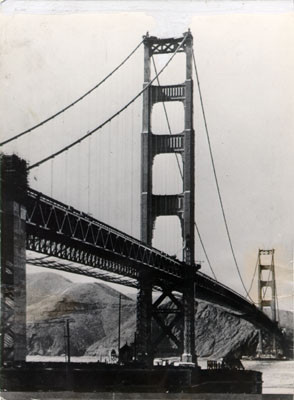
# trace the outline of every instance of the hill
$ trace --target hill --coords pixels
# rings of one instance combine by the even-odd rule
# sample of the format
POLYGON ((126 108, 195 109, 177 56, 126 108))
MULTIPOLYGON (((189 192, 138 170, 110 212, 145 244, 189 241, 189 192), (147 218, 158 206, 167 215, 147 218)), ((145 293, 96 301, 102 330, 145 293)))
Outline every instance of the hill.
MULTIPOLYGON (((90 345, 110 335, 115 328, 117 332, 118 308, 119 293, 106 285, 98 283, 75 283, 57 274, 51 273, 29 274, 27 286, 28 292, 27 325, 28 351, 30 355, 60 355, 65 353, 64 330, 64 319, 70 318, 71 350, 72 355, 82 356, 90 345)), ((126 296, 122 296, 123 305, 122 310, 122 325, 128 319, 129 315, 135 313, 135 303, 126 296)))
MULTIPOLYGON (((29 274, 27 280, 27 293, 28 351, 30 355, 60 355, 65 353, 64 326, 64 319, 70 318, 71 354, 77 356, 85 355, 98 356, 104 354, 113 348, 117 348, 118 338, 118 310, 119 292, 102 283, 75 283, 57 274, 50 272, 45 273, 29 274)), ((199 356, 217 358, 232 354, 237 355, 253 355, 256 349, 258 337, 258 332, 250 323, 237 317, 224 309, 199 300, 197 307, 195 335, 196 352, 199 356)), ((122 295, 121 330, 121 344, 133 342, 136 323, 136 305, 135 300, 127 296, 122 295)), ((164 341, 161 347, 162 356, 171 350, 171 343, 164 341)), ((174 334, 179 335, 179 327, 176 325, 174 334)), ((284 318, 288 321, 289 316, 284 318)))

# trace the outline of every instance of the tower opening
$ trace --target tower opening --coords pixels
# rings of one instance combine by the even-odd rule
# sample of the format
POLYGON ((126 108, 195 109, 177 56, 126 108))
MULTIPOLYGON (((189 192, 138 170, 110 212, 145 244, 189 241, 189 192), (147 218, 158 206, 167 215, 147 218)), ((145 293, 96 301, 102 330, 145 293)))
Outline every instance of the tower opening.
POLYGON ((169 130, 170 129, 172 134, 180 133, 184 131, 184 109, 183 104, 179 101, 172 102, 165 102, 164 105, 161 103, 157 103, 153 105, 151 117, 151 125, 152 133, 158 135, 166 133, 170 133, 169 130), (168 117, 168 121, 167 123, 166 113, 168 117))
POLYGON ((160 154, 155 156, 153 164, 153 171, 152 193, 156 195, 163 194, 172 194, 181 193, 183 185, 181 174, 183 170, 183 164, 181 155, 167 154, 160 154))
POLYGON ((154 226, 153 237, 153 246, 158 249, 176 257, 177 259, 182 260, 183 248, 181 226, 179 218, 175 216, 161 216, 156 219, 154 226))

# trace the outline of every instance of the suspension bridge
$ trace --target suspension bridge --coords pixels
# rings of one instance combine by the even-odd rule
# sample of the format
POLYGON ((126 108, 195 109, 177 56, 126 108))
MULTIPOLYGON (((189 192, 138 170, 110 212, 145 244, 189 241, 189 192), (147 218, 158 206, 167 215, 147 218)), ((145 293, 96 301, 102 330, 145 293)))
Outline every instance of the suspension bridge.
POLYGON ((221 208, 227 235, 235 266, 246 294, 246 298, 218 281, 212 268, 194 216, 195 192, 195 145, 193 119, 193 71, 198 86, 208 142, 209 137, 193 45, 192 33, 188 31, 182 37, 162 39, 146 35, 143 40, 120 64, 95 86, 64 108, 37 124, 1 142, 2 149, 11 142, 20 140, 73 108, 113 76, 133 55, 143 44, 144 48, 144 87, 108 118, 73 141, 31 164, 15 156, 1 155, 2 210, 1 231, 1 285, 2 289, 1 306, 1 345, 2 363, 25 360, 26 354, 26 299, 26 263, 38 266, 92 277, 138 289, 137 302, 137 354, 140 361, 150 365, 162 340, 168 338, 182 356, 182 362, 196 362, 195 345, 195 299, 202 299, 228 308, 260 329, 266 329, 274 336, 283 337, 276 320, 268 317, 262 310, 262 298, 258 308, 253 302, 244 284, 234 250, 218 181, 211 148, 210 153, 221 208), (140 240, 93 217, 89 212, 85 212, 34 189, 28 185, 28 175, 42 166, 50 166, 54 160, 66 155, 96 134, 112 123, 139 99, 143 98, 141 146, 141 233, 140 240), (176 216, 180 222, 182 242, 182 256, 176 258, 152 247, 156 219, 161 216, 176 216), (172 154, 175 158, 182 183, 182 190, 176 194, 154 193, 154 159, 160 154, 172 154), (182 53, 185 57, 185 82, 167 85, 160 85, 161 74, 169 67, 176 55, 182 53), (176 133, 172 130, 166 105, 170 102, 180 102, 184 106, 183 131, 176 133), (157 103, 162 103, 168 129, 166 133, 154 134, 152 130, 152 110, 157 103), (195 260, 195 233, 197 234, 214 278, 199 271, 200 266, 195 260), (155 55, 169 57, 159 70, 155 65, 155 55), (152 337, 152 323, 156 323, 162 329, 158 337, 152 337), (27 259, 26 249, 39 254, 27 259), (180 334, 175 334, 176 323, 182 327, 180 334), (153 291, 158 291, 162 294, 154 300, 153 291), (166 300, 172 303, 173 307, 166 307, 166 300), (153 78, 150 70, 153 64, 153 78))

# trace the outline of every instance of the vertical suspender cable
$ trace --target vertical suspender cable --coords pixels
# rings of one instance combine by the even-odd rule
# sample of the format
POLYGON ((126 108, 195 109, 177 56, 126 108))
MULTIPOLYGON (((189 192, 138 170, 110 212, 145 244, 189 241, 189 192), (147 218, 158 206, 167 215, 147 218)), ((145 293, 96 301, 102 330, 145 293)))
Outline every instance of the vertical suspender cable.
POLYGON ((49 180, 51 180, 50 185, 50 194, 52 198, 53 196, 53 177, 54 171, 53 164, 54 160, 52 158, 51 162, 50 169, 51 178, 50 176, 51 179, 49 180))
POLYGON ((131 235, 134 236, 133 231, 133 190, 133 182, 134 178, 133 171, 133 149, 134 143, 133 139, 134 127, 133 125, 134 111, 132 106, 131 111, 131 170, 131 191, 130 189, 131 197, 130 201, 131 209, 131 235))
POLYGON ((87 190, 88 196, 88 205, 87 203, 88 209, 88 213, 90 213, 90 203, 91 185, 91 148, 92 150, 91 141, 91 137, 89 137, 88 144, 88 186, 87 190))
POLYGON ((68 152, 66 152, 65 157, 66 157, 65 164, 65 200, 67 204, 68 202, 68 179, 69 181, 68 172, 68 159, 69 155, 68 152))

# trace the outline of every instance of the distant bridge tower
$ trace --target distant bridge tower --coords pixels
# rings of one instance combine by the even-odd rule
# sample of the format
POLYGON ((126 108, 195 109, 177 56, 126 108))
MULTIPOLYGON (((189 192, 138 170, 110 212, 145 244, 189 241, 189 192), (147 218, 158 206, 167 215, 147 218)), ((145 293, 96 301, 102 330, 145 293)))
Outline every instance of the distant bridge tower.
POLYGON ((270 307, 271 311, 271 317, 273 321, 276 321, 276 287, 275 274, 274 255, 275 249, 269 250, 259 250, 258 261, 258 303, 259 307, 263 312, 265 308, 270 307), (270 299, 266 299, 265 296, 268 287, 271 291, 270 295, 270 299), (263 271, 268 271, 265 275, 263 271), (267 261, 265 258, 267 255, 267 261))
MULTIPOLYGON (((150 358, 154 349, 159 342, 151 343, 151 319, 154 318, 164 331, 165 335, 175 343, 182 354, 182 361, 190 361, 195 358, 194 305, 194 285, 189 277, 194 271, 194 143, 193 116, 192 48, 193 39, 191 32, 187 32, 185 41, 177 51, 186 53, 186 79, 184 83, 173 85, 162 86, 150 85, 151 76, 150 64, 152 56, 176 52, 184 37, 162 39, 146 36, 144 38, 144 87, 149 86, 143 95, 143 125, 141 155, 141 240, 151 246, 155 221, 158 216, 178 216, 181 222, 183 243, 183 261, 190 266, 187 269, 185 287, 182 291, 183 295, 182 309, 178 309, 178 314, 184 315, 183 326, 184 326, 181 343, 174 337, 171 326, 164 326, 163 320, 159 318, 159 300, 152 306, 152 287, 155 283, 151 281, 150 276, 142 275, 138 297, 137 309, 137 330, 139 342, 138 347, 140 353, 150 358), (152 190, 152 174, 154 156, 163 153, 174 153, 182 155, 183 164, 183 189, 181 193, 174 195, 153 195, 152 190), (152 133, 151 121, 152 107, 156 102, 179 101, 184 105, 184 131, 173 135, 167 133, 158 135, 152 133)), ((166 297, 175 302, 177 307, 181 307, 171 292, 177 288, 162 287, 163 291, 162 301, 166 297)))
MULTIPOLYGON (((275 265, 274 260, 274 249, 268 250, 263 250, 259 249, 258 258, 258 305, 261 311, 265 312, 264 311, 269 308, 271 309, 271 319, 275 322, 277 322, 277 311, 276 306, 277 302, 276 295, 275 265), (269 288, 270 292, 269 296, 266 296, 269 288)), ((262 335, 259 331, 259 345, 258 352, 261 353, 263 352, 262 335)), ((273 353, 276 353, 276 345, 275 336, 273 336, 273 353)))

